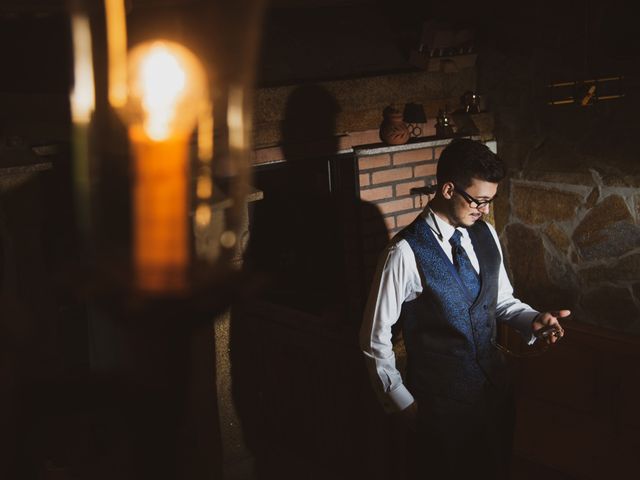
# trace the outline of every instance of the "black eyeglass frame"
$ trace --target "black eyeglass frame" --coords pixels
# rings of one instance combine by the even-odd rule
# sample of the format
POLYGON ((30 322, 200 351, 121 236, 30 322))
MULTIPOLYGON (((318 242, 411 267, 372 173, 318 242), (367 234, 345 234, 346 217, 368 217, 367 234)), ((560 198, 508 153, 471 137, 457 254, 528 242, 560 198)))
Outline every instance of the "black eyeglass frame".
POLYGON ((496 199, 497 195, 489 200, 479 200, 473 197, 454 183, 454 191, 460 194, 465 200, 471 208, 479 209, 486 205, 490 204, 496 199))

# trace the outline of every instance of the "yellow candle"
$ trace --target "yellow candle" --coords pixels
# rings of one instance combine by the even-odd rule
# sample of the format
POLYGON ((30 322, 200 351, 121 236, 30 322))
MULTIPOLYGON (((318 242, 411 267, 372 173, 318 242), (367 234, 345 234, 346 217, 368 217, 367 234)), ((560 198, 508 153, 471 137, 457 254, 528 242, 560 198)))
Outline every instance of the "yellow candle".
POLYGON ((118 111, 127 124, 133 160, 133 264, 137 289, 152 294, 176 293, 188 288, 187 272, 190 261, 190 244, 188 215, 189 157, 190 138, 195 128, 199 113, 207 98, 205 74, 196 57, 181 45, 165 41, 154 41, 134 48, 128 56, 127 103, 118 111))
POLYGON ((167 292, 184 290, 187 285, 186 276, 189 259, 188 218, 188 164, 189 144, 188 137, 175 136, 163 141, 152 140, 138 127, 130 127, 129 134, 134 158, 133 217, 134 230, 133 237, 134 264, 136 275, 136 283, 139 289, 148 292, 167 292))

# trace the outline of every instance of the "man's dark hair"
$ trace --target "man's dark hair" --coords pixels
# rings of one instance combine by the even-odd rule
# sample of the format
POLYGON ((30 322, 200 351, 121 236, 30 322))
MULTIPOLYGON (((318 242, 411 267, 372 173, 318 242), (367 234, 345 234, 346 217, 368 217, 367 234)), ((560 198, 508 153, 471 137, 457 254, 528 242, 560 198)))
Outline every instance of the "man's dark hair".
POLYGON ((498 184, 506 175, 506 169, 501 159, 485 145, 479 142, 467 139, 454 139, 443 151, 438 162, 436 178, 439 186, 447 182, 453 182, 462 188, 467 188, 474 178, 498 184))

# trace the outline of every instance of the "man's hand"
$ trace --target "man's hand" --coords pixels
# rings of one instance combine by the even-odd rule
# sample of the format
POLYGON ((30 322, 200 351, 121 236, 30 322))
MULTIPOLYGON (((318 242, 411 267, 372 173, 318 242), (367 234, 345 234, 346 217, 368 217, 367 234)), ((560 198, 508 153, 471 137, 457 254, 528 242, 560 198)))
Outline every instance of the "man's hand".
POLYGON ((564 331, 557 318, 567 317, 572 313, 568 310, 558 310, 560 311, 544 312, 537 315, 532 322, 533 333, 537 338, 542 339, 548 344, 556 343, 564 335, 564 331))
POLYGON ((404 425, 410 430, 415 432, 417 428, 418 416, 418 406, 416 401, 415 401, 403 410, 398 413, 399 417, 404 425))

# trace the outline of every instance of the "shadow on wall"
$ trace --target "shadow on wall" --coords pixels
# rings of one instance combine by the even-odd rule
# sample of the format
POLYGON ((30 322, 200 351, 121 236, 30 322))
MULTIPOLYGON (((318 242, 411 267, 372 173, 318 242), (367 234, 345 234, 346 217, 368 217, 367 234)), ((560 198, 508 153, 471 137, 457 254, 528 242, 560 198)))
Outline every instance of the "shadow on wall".
POLYGON ((283 150, 286 162, 256 172, 256 186, 264 191, 264 199, 255 206, 251 221, 251 238, 246 258, 248 268, 265 274, 271 279, 268 289, 269 298, 273 301, 320 315, 330 306, 338 303, 337 296, 342 289, 338 274, 341 257, 341 235, 336 200, 333 194, 329 161, 337 154, 338 144, 334 135, 336 115, 339 109, 336 100, 323 88, 316 86, 305 86, 294 90, 288 100, 282 128, 283 150))
POLYGON ((305 85, 293 90, 287 102, 282 130, 284 162, 258 169, 255 176, 256 186, 264 192, 264 200, 255 205, 251 220, 251 238, 245 261, 248 269, 268 275, 271 280, 268 289, 269 300, 305 311, 314 315, 336 319, 342 316, 352 317, 345 321, 359 324, 359 310, 363 302, 362 241, 360 217, 366 217, 368 228, 376 230, 380 234, 366 237, 382 239, 377 246, 381 251, 388 237, 387 229, 377 207, 366 202, 361 202, 359 196, 356 161, 351 153, 340 154, 335 120, 340 108, 334 96, 321 86, 305 85))
POLYGON ((255 174, 256 187, 264 191, 264 200, 255 205, 250 222, 251 238, 244 265, 255 274, 265 275, 270 281, 256 305, 234 305, 231 321, 231 363, 234 401, 241 423, 245 445, 255 460, 254 477, 260 479, 387 478, 395 464, 391 457, 393 435, 389 435, 389 419, 385 417, 373 396, 357 339, 364 299, 360 216, 363 208, 386 236, 386 226, 377 208, 359 200, 356 161, 352 154, 339 154, 335 126, 339 106, 333 96, 321 86, 309 85, 296 88, 288 99, 285 119, 282 126, 285 162, 260 169, 255 174), (376 471, 369 471, 374 456, 386 459, 376 465, 376 471))

